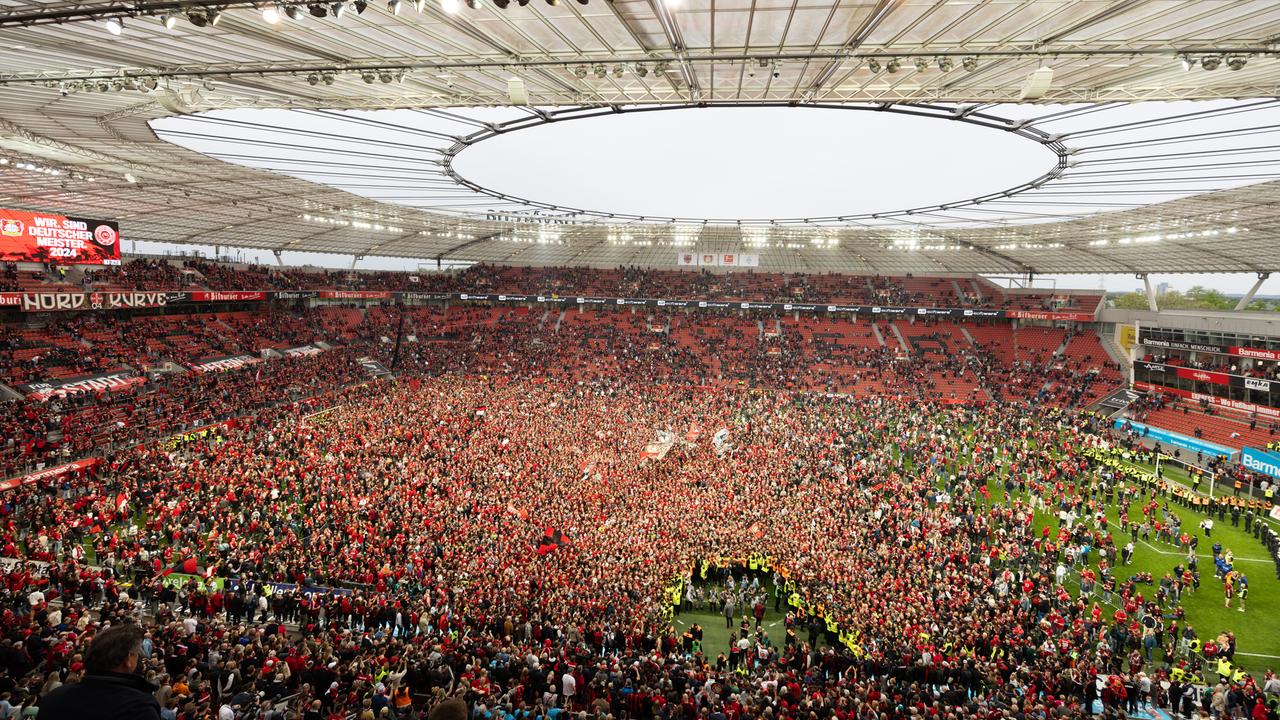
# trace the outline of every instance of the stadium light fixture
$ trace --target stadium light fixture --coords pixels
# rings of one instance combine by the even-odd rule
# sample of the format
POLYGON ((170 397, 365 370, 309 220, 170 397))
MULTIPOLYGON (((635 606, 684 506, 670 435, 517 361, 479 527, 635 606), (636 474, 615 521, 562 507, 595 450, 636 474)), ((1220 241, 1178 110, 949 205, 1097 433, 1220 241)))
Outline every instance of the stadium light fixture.
POLYGON ((978 67, 978 61, 976 57, 967 57, 962 60, 962 66, 965 71, 970 72, 974 72, 978 67))
POLYGON ((357 15, 362 15, 368 6, 367 0, 354 0, 352 5, 357 15))
POLYGON ((868 61, 868 69, 873 73, 878 73, 882 70, 881 65, 876 59, 873 58, 868 61))
POLYGON ((953 60, 948 57, 943 57, 938 60, 938 64, 939 70, 945 73, 950 71, 954 68, 953 60))
POLYGON ((550 6, 558 6, 559 4, 559 0, 546 0, 547 4, 550 6))
POLYGON ((275 5, 268 5, 262 9, 262 18, 265 23, 272 25, 280 24, 282 18, 280 11, 275 5))
POLYGON ((333 85, 335 81, 335 74, 332 72, 325 72, 321 74, 321 80, 325 86, 329 86, 333 85))
POLYGON ((284 8, 285 16, 291 20, 297 20, 300 14, 299 8, 295 5, 289 5, 284 8))
POLYGON ((647 76, 648 72, 648 68, 642 63, 636 63, 634 67, 634 72, 638 77, 643 78, 647 76))
POLYGON ((320 76, 316 73, 312 73, 307 76, 307 81, 309 85, 314 86, 318 85, 320 81, 320 76))
POLYGON ((1195 65, 1195 61, 1189 56, 1185 55, 1180 58, 1181 67, 1185 71, 1189 71, 1193 69, 1195 65))
POLYGON ((1204 70, 1209 71, 1216 70, 1221 65, 1222 59, 1217 56, 1206 56, 1201 59, 1201 66, 1204 70))
POLYGON ((119 18, 109 18, 103 23, 106 29, 112 36, 119 36, 123 33, 124 27, 123 19, 119 18))
POLYGON ((916 71, 919 72, 925 72, 928 68, 928 61, 924 58, 918 58, 920 57, 914 59, 913 63, 916 71))
MULTIPOLYGON (((613 66, 613 74, 615 78, 622 78, 625 73, 625 67, 620 64, 613 66)), ((582 3, 582 0, 578 1, 582 3)))
POLYGON ((137 184, 137 178, 131 173, 125 173, 122 178, 127 182, 131 184, 137 184))
POLYGON ((161 21, 166 30, 173 30, 178 21, 178 16, 173 13, 167 13, 162 17, 161 21))
POLYGON ((606 77, 607 73, 605 66, 601 64, 597 64, 594 69, 594 74, 597 79, 602 79, 606 77))
POLYGON ((394 16, 398 16, 401 11, 401 0, 388 0, 387 5, 388 11, 394 16))
POLYGON ((1240 56, 1233 56, 1227 59, 1227 64, 1230 70, 1237 71, 1243 68, 1247 62, 1247 58, 1240 56))
POLYGON ((580 65, 573 68, 573 75, 578 79, 585 79, 587 75, 587 67, 580 65))
POLYGON ((494 0, 494 4, 498 9, 502 10, 506 10, 509 6, 511 0, 494 0))
POLYGON ((318 3, 307 5, 307 7, 310 15, 317 18, 326 18, 329 14, 329 10, 328 6, 318 3))
POLYGON ((206 27, 208 24, 208 19, 206 15, 202 13, 188 13, 188 19, 191 24, 197 27, 206 27))
POLYGON ((480 5, 479 0, 464 0, 467 7, 474 10, 479 8, 480 5))
POLYGON ((441 9, 448 14, 457 14, 462 8, 461 0, 441 0, 441 9))
POLYGON ((214 9, 207 12, 206 15, 209 26, 216 27, 222 19, 222 12, 216 9, 214 9))
POLYGON ((896 73, 900 67, 900 61, 896 58, 891 58, 886 62, 885 67, 886 71, 890 73, 896 73))

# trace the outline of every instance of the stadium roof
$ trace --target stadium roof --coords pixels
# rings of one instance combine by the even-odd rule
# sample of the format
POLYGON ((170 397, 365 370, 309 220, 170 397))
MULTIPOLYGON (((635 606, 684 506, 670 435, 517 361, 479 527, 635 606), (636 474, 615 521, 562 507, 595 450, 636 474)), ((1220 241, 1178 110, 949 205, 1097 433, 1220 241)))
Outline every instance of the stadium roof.
MULTIPOLYGON (((549 226, 513 203, 493 218, 444 206, 400 207, 260 163, 232 164, 161 140, 149 123, 160 117, 245 108, 316 110, 423 108, 471 119, 479 106, 511 105, 517 77, 534 108, 503 111, 535 118, 573 108, 762 103, 848 104, 964 115, 988 114, 1016 123, 1064 112, 1086 118, 1097 108, 1095 131, 1119 132, 1106 113, 1138 100, 1276 98, 1280 7, 1275 2, 1132 0, 793 2, 701 0, 656 0, 495 6, 492 0, 404 3, 398 16, 381 0, 335 18, 335 4, 286 2, 268 9, 298 17, 267 24, 261 2, 143 0, 137 3, 61 2, 0 5, 0 159, 0 204, 119 219, 126 239, 287 250, 535 264, 672 266, 677 251, 756 252, 765 269, 882 272, 1156 272, 1263 271, 1280 268, 1280 141, 1267 115, 1230 125, 1225 143, 1182 148, 1182 134, 1203 139, 1212 129, 1144 119, 1147 153, 1110 157, 1131 184, 1177 177, 1178 199, 1097 214, 1075 211, 1050 217, 1039 198, 1036 221, 987 223, 949 207, 880 221, 850 219, 756 225, 621 220, 575 212, 570 224, 549 226), (1054 72, 1032 111, 1012 110, 1032 72, 1043 65, 1054 72), (1178 154, 1187 159, 1160 169, 1154 159, 1178 154)), ((1273 111, 1272 104, 1242 101, 1235 106, 1213 105, 1219 119, 1273 111)), ((1042 192, 1073 174, 1069 152, 1058 174, 1022 190, 1042 192)), ((1069 150, 1073 139, 1044 138, 1069 150)))

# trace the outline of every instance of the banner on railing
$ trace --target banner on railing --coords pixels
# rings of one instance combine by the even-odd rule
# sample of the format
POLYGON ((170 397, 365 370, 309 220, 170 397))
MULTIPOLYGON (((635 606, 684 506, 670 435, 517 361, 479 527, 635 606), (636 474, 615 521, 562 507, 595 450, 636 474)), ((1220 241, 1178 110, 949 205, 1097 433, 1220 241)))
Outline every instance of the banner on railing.
POLYGON ((262 359, 248 355, 236 355, 207 358, 196 361, 190 365, 191 369, 200 373, 218 372, 230 370, 237 370, 246 366, 261 363, 262 359))
POLYGON ((36 382, 16 385, 16 389, 22 392, 29 398, 37 400, 46 400, 53 397, 63 397, 80 393, 104 391, 112 392, 126 389, 145 382, 145 378, 128 369, 109 373, 36 382))
POLYGON ((0 491, 7 491, 25 485, 60 477, 94 467, 101 462, 99 458, 86 458, 69 463, 37 471, 0 481, 0 491))

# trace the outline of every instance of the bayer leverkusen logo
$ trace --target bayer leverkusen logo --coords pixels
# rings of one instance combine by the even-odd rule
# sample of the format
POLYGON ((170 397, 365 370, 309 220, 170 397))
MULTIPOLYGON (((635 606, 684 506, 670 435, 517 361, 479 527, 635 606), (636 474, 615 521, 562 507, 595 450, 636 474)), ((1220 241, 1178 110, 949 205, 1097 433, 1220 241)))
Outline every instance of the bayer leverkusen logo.
POLYGON ((118 234, 115 229, 107 225, 98 225, 94 231, 94 237, 96 242, 101 245, 109 247, 115 245, 118 239, 118 234))
POLYGON ((22 236, 25 231, 25 227, 22 221, 12 218, 6 218, 0 222, 0 235, 12 237, 22 236))

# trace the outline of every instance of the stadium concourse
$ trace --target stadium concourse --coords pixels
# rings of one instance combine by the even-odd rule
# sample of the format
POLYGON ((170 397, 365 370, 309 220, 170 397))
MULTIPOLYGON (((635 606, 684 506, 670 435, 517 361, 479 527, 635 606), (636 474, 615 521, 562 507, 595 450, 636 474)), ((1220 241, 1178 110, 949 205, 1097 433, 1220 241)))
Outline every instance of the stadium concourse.
MULTIPOLYGON (((351 273, 138 258, 119 267, 65 275, 50 266, 11 263, 2 270, 12 309, 0 331, 5 427, 3 553, 5 574, 0 706, 38 708, 43 695, 84 678, 84 648, 103 627, 138 621, 146 631, 139 664, 165 717, 421 717, 456 695, 476 718, 749 718, 1069 717, 1090 714, 1269 717, 1280 683, 1268 668, 1280 650, 1280 556, 1262 476, 1218 462, 1216 481, 1244 487, 1211 500, 1166 472, 1157 477, 1141 435, 1100 410, 1124 386, 1123 365, 1098 334, 1099 292, 1006 291, 979 277, 908 277, 476 266, 453 273, 351 273)), ((1159 410, 1145 399, 1129 408, 1136 422, 1159 410)), ((1255 377, 1275 377, 1275 363, 1258 362, 1255 377)))

